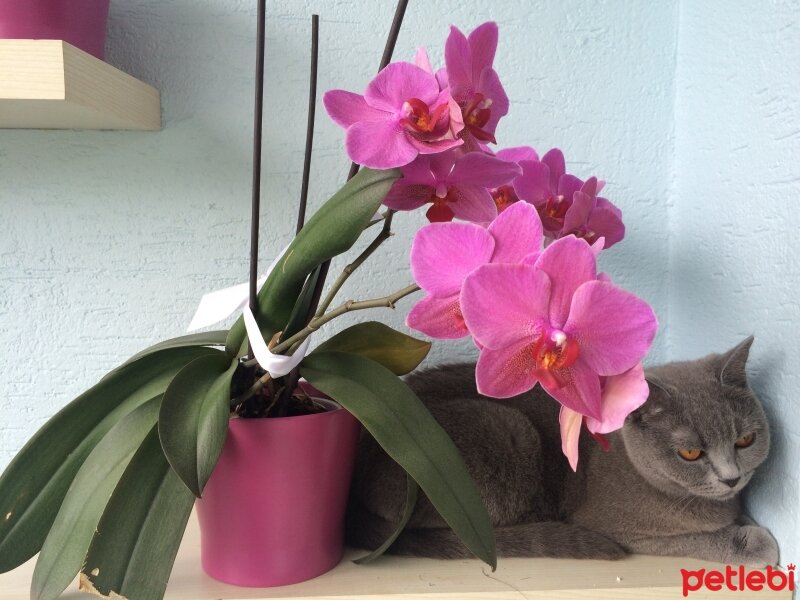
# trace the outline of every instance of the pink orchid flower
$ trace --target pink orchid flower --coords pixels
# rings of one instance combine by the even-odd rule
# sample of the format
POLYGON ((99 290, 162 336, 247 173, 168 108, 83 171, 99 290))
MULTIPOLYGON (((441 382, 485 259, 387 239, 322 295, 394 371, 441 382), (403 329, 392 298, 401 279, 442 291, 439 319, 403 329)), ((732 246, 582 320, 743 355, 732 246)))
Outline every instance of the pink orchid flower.
POLYGON ((591 245, 601 237, 605 239, 605 249, 624 239, 625 229, 620 209, 604 198, 595 196, 601 186, 594 177, 587 180, 579 191, 574 193, 572 203, 565 214, 563 227, 558 236, 573 235, 584 239, 591 245))
POLYGON ((451 94, 461 109, 465 128, 462 133, 469 149, 476 149, 479 142, 489 142, 496 143, 495 133, 498 122, 509 110, 509 101, 497 74, 492 67, 498 41, 498 28, 495 22, 485 22, 466 36, 456 27, 452 27, 445 46, 445 59, 447 79, 451 94))
POLYGON ((536 206, 541 218, 546 236, 556 238, 562 231, 567 210, 571 207, 574 193, 582 188, 583 182, 576 176, 566 173, 564 156, 559 148, 549 150, 540 160, 523 160, 519 163, 523 172, 514 182, 514 187, 518 197, 536 206))
POLYGON ((464 337, 469 333, 462 315, 459 299, 464 279, 479 266, 489 263, 518 263, 525 259, 534 261, 542 245, 542 228, 537 212, 533 207, 525 203, 518 203, 496 218, 487 229, 470 223, 436 223, 423 227, 415 236, 411 251, 411 267, 415 280, 426 293, 425 297, 412 308, 407 317, 407 325, 431 337, 441 339, 454 339, 464 337))
POLYGON ((577 471, 580 431, 584 423, 589 432, 607 446, 601 435, 620 429, 629 414, 644 404, 649 395, 649 388, 645 378, 643 366, 639 363, 631 369, 619 375, 601 378, 601 418, 597 419, 585 416, 581 413, 562 406, 559 417, 562 441, 562 451, 568 459, 572 469, 577 471))
MULTIPOLYGON (((535 150, 531 147, 527 146, 521 146, 507 148, 499 151, 494 155, 500 159, 517 164, 524 160, 533 161, 538 161, 539 157, 535 150)), ((496 207, 499 214, 512 204, 519 201, 519 197, 517 195, 512 182, 490 190, 490 193, 495 202, 496 207)))
POLYGON ((519 166, 479 152, 461 153, 458 149, 438 154, 420 157, 402 168, 403 177, 395 182, 384 200, 386 206, 395 210, 414 210, 428 203, 432 205, 426 214, 430 222, 446 222, 456 218, 477 223, 488 223, 496 217, 497 211, 488 189, 510 182, 521 172, 519 166))
POLYGON ((460 110, 447 90, 441 90, 435 76, 410 63, 400 62, 388 65, 370 82, 363 96, 342 90, 331 90, 324 95, 323 102, 328 113, 335 122, 346 129, 346 151, 354 162, 374 169, 386 169, 406 165, 419 155, 439 153, 464 143, 456 137, 463 127, 460 110))
POLYGON ((620 210, 606 199, 597 196, 605 184, 593 177, 585 182, 566 172, 563 153, 557 148, 549 151, 541 160, 521 160, 522 175, 514 180, 514 188, 519 198, 530 202, 536 206, 542 220, 546 236, 555 239, 570 235, 585 239, 590 245, 601 237, 605 237, 605 248, 609 248, 623 239, 625 230, 620 210))
POLYGON ((467 328, 482 348, 476 371, 476 382, 480 393, 497 398, 511 397, 532 389, 538 382, 554 398, 569 409, 599 421, 603 421, 601 378, 622 374, 637 365, 649 350, 657 328, 656 316, 646 302, 606 281, 597 280, 596 260, 593 250, 585 241, 569 236, 554 242, 543 251, 534 264, 490 264, 479 267, 465 278, 460 299, 460 306, 467 328))

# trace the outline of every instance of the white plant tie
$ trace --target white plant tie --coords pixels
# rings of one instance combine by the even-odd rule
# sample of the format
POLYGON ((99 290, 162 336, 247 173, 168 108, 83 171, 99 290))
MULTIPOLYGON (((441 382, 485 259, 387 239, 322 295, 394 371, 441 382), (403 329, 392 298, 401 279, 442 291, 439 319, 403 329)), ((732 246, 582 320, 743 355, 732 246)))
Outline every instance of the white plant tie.
MULTIPOLYGON (((190 332, 213 325, 242 310, 245 326, 253 354, 259 365, 263 368, 274 378, 285 376, 295 368, 304 358, 310 343, 310 336, 306 338, 291 356, 271 353, 249 306, 249 283, 243 283, 238 285, 211 292, 204 295, 187 329, 190 332)), ((286 252, 285 248, 268 268, 266 274, 257 280, 257 289, 260 290, 273 270, 286 252)))

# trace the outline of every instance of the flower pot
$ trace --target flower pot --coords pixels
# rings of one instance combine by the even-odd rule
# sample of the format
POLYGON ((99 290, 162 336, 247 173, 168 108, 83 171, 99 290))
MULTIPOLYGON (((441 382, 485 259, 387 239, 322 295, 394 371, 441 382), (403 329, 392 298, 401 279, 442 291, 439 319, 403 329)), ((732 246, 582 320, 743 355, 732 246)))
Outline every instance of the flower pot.
POLYGON ((204 571, 214 579, 240 586, 261 587, 288 585, 316 577, 337 565, 344 552, 344 518, 354 462, 360 424, 350 413, 329 401, 330 410, 322 413, 284 418, 232 419, 221 456, 196 506, 201 530, 201 558, 204 571))
POLYGON ((109 0, 0 0, 0 38, 11 39, 52 39, 63 40, 103 60, 109 4, 109 0))

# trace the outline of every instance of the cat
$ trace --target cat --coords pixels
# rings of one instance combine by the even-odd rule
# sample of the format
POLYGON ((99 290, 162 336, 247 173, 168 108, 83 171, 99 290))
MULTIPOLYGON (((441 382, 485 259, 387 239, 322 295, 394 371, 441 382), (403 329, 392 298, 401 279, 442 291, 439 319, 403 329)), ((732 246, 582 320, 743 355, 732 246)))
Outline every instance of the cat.
MULTIPOLYGON (((738 496, 769 452, 769 426, 761 404, 749 386, 745 371, 752 336, 725 354, 713 354, 698 360, 672 363, 646 370, 651 393, 647 401, 627 418, 622 429, 607 436, 610 447, 606 452, 584 431, 580 441, 578 472, 573 473, 561 451, 558 417, 559 405, 539 388, 508 401, 483 398, 475 389, 474 364, 449 365, 411 375, 407 380, 457 446, 485 504, 495 530, 498 555, 617 559, 631 553, 694 557, 717 562, 761 567, 777 564, 779 547, 770 533, 743 513, 738 496)), ((403 470, 385 454, 368 433, 361 438, 348 512, 348 544, 372 550, 382 544, 396 528, 404 509, 406 480, 403 470)), ((472 556, 422 493, 409 522, 388 552, 438 558, 466 558, 472 556)))

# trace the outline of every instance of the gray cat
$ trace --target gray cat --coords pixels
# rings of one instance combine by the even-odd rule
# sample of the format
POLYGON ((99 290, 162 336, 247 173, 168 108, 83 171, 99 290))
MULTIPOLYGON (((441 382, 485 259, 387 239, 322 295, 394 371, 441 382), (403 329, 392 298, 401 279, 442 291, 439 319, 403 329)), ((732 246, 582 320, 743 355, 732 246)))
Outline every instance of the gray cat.
MULTIPOLYGON (((474 387, 474 365, 451 365, 413 375, 407 380, 457 445, 486 505, 495 529, 498 555, 617 559, 630 552, 693 557, 725 563, 761 566, 778 563, 778 548, 773 536, 743 513, 737 496, 769 453, 769 428, 763 409, 746 381, 745 366, 752 337, 728 352, 698 360, 668 364, 646 371, 651 391, 648 401, 628 417, 622 430, 609 435, 610 451, 604 452, 588 434, 582 433, 578 471, 573 473, 561 451, 557 404, 539 388, 513 399, 498 401, 481 397, 474 387)), ((348 518, 349 544, 374 550, 391 534, 404 511, 406 476, 369 435, 362 436, 348 518)), ((472 556, 448 527, 422 493, 409 524, 389 552, 441 558, 462 558, 472 556)))

